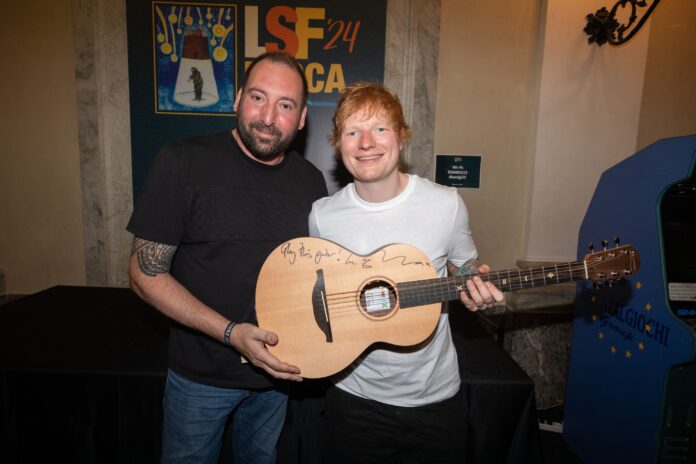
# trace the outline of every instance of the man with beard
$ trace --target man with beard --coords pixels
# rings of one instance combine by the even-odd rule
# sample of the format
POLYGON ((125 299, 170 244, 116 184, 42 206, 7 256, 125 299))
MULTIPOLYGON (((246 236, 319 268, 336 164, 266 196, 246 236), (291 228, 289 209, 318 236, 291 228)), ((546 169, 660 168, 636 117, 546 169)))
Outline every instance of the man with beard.
POLYGON ((265 348, 278 342, 278 336, 255 325, 254 293, 258 272, 269 253, 286 239, 308 235, 307 218, 313 201, 328 194, 322 172, 288 148, 306 118, 307 82, 301 68, 291 56, 277 52, 261 55, 249 66, 244 83, 237 94, 234 107, 238 115, 237 128, 169 144, 155 158, 140 193, 127 229, 135 235, 130 263, 131 288, 146 301, 172 320, 169 342, 169 368, 165 390, 162 462, 218 462, 225 426, 230 421, 234 462, 253 463, 275 463, 276 445, 284 421, 287 397, 274 389, 273 378, 300 381, 299 369, 276 358, 265 348))

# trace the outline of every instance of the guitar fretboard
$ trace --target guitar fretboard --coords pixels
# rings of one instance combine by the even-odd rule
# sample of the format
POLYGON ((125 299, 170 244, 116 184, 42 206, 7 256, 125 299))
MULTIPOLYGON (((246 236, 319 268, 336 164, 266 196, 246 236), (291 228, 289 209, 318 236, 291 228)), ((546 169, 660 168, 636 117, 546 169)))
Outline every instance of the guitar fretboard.
POLYGON ((467 290, 466 281, 477 275, 484 281, 489 281, 504 292, 551 285, 587 279, 587 270, 584 261, 561 264, 512 269, 479 274, 474 274, 397 283, 401 308, 411 307, 458 299, 461 292, 467 290))

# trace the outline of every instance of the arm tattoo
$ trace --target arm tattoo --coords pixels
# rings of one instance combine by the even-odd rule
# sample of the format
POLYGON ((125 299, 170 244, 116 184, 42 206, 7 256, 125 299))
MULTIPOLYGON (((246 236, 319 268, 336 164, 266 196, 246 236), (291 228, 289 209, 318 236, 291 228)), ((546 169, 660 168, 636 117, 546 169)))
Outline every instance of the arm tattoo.
POLYGON ((476 259, 470 259, 462 265, 458 267, 455 267, 453 274, 455 276, 465 276, 467 275, 478 274, 478 269, 480 266, 480 262, 476 259))
POLYGON ((136 255, 141 272, 146 275, 151 277, 169 272, 174 255, 178 247, 150 241, 135 237, 134 240, 132 254, 136 255))

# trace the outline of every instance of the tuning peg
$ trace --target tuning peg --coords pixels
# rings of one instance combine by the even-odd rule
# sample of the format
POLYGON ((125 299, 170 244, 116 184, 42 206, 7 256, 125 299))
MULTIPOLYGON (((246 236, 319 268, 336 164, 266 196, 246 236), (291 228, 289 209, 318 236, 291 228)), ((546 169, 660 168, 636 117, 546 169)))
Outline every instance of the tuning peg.
POLYGON ((593 282, 593 285, 594 289, 600 289, 602 287, 602 283, 597 281, 593 282))
POLYGON ((601 243, 604 250, 606 250, 607 244, 608 246, 608 241, 606 240, 602 240, 601 243))
POLYGON ((594 248, 594 243, 590 242, 588 245, 588 248, 590 252, 594 252, 595 246, 594 248))
POLYGON ((606 283, 607 287, 612 288, 614 286, 614 282, 612 280, 608 280, 606 283))
POLYGON ((617 236, 615 236, 613 240, 614 244, 618 247, 620 243, 620 238, 617 236))

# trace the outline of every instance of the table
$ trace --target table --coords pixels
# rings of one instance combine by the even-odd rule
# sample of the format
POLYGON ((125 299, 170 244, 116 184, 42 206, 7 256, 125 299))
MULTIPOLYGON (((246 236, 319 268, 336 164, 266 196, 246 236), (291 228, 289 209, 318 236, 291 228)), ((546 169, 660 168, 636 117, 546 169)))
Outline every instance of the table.
MULTIPOLYGON (((161 400, 166 375, 168 320, 126 288, 57 286, 0 306, 0 418, 3 424, 0 439, 0 461, 4 463, 36 462, 61 457, 71 462, 102 463, 159 462, 162 413, 161 400)), ((540 462, 541 454, 532 381, 479 324, 475 315, 461 308, 452 309, 453 338, 459 355, 465 397, 468 401, 470 425, 467 439, 471 463, 519 463, 540 462)), ((304 398, 301 418, 297 416, 298 409, 291 405, 286 429, 279 447, 279 463, 309 463, 320 458, 316 450, 321 437, 322 386, 320 382, 307 382, 314 387, 314 398, 304 398)), ((230 451, 224 447, 222 454, 223 460, 230 451)))
POLYGON ((161 398, 166 374, 168 323, 162 316, 128 289, 57 286, 0 306, 0 418, 3 424, 0 439, 0 462, 8 463, 66 461, 96 463, 155 462, 159 461, 162 413, 161 398))

